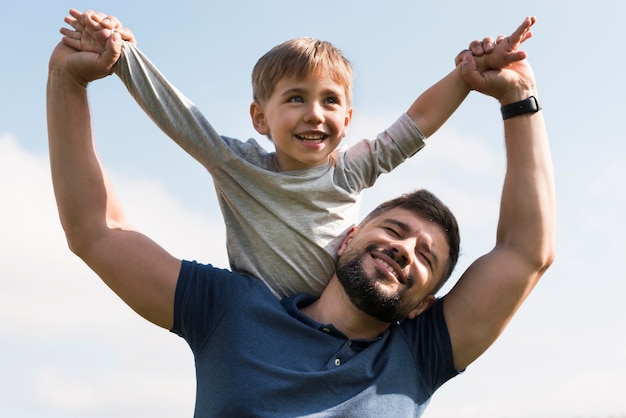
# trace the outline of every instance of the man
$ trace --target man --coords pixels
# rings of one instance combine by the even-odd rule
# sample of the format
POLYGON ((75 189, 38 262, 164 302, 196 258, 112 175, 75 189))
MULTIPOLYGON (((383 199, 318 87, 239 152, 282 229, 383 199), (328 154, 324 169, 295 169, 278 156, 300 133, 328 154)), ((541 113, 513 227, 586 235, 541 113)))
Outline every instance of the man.
MULTIPOLYGON (((57 46, 50 59, 47 99, 51 168, 59 212, 70 248, 84 260, 125 302, 146 319, 186 338, 195 355, 197 382, 196 416, 420 416, 434 391, 481 355, 496 339, 552 261, 554 248, 554 199, 552 169, 543 118, 536 101, 537 92, 531 68, 525 59, 497 72, 477 73, 470 53, 458 57, 468 86, 497 98, 503 107, 507 163, 495 248, 474 262, 445 297, 437 299, 433 296, 457 260, 456 221, 436 198, 424 190, 398 199, 368 216, 361 224, 350 231, 339 250, 338 270, 318 300, 301 295, 278 302, 261 280, 177 259, 129 225, 97 158, 92 139, 86 84, 109 73, 121 50, 121 37, 115 32, 102 54, 75 51, 63 44, 57 46)), ((476 53, 483 44, 475 43, 471 49, 476 53)))

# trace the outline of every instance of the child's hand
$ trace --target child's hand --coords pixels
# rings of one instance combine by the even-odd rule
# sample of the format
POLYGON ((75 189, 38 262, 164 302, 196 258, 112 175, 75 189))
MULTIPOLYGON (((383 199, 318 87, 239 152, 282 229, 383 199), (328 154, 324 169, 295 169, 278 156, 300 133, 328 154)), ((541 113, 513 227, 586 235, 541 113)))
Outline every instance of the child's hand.
POLYGON ((526 59, 521 59, 513 62, 501 69, 479 71, 477 65, 477 59, 468 51, 461 55, 461 74, 470 89, 478 91, 495 98, 502 104, 508 104, 536 94, 535 78, 531 67, 526 59))
POLYGON ((80 53, 76 55, 63 54, 63 49, 57 48, 60 53, 56 54, 67 59, 53 61, 66 63, 65 67, 86 83, 112 73, 115 64, 121 55, 122 45, 122 40, 127 40, 134 43, 135 39, 131 31, 123 27, 117 19, 97 12, 89 11, 82 13, 72 8, 69 15, 64 20, 74 29, 61 28, 62 37, 62 44, 80 53))
POLYGON ((64 36, 62 39, 63 43, 79 51, 101 53, 106 50, 107 43, 117 32, 121 37, 121 39, 136 44, 134 36, 130 30, 122 26, 118 19, 112 16, 108 16, 100 12, 96 12, 89 10, 83 13, 75 9, 70 9, 70 16, 66 16, 64 21, 70 25, 74 30, 66 28, 61 28, 61 32, 64 36))
MULTIPOLYGON (((533 35, 530 29, 536 21, 536 17, 532 16, 526 18, 518 28, 509 36, 500 35, 495 41, 490 37, 486 37, 482 41, 476 40, 470 43, 469 50, 475 58, 477 71, 482 72, 488 70, 495 70, 504 68, 511 64, 522 60, 526 58, 526 52, 519 50, 521 44, 533 35)), ((455 59, 456 65, 461 64, 462 56, 468 50, 461 52, 455 59)))

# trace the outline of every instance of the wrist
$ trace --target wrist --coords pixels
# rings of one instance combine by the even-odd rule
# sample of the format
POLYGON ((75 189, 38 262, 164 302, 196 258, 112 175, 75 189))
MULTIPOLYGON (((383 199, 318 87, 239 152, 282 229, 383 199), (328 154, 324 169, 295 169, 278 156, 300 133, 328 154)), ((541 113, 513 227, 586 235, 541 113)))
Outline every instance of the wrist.
POLYGON ((50 65, 48 73, 48 79, 56 84, 65 86, 65 88, 71 88, 86 89, 88 85, 88 81, 71 71, 67 68, 63 66, 58 66, 50 65))
POLYGON ((536 87, 532 85, 524 83, 523 84, 512 86, 505 91, 498 99, 501 106, 505 106, 513 103, 528 99, 530 96, 538 97, 538 93, 536 87))

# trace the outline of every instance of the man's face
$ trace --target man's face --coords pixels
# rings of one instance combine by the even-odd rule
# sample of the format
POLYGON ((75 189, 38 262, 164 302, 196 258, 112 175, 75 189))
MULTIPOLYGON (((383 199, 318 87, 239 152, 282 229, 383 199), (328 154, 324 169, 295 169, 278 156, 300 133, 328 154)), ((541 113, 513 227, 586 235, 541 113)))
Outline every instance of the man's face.
POLYGON ((351 301, 358 309, 383 322, 390 322, 416 316, 429 306, 434 300, 432 292, 444 272, 449 253, 449 248, 444 233, 438 225, 405 209, 395 208, 384 213, 358 228, 340 249, 337 271, 337 276, 351 301))

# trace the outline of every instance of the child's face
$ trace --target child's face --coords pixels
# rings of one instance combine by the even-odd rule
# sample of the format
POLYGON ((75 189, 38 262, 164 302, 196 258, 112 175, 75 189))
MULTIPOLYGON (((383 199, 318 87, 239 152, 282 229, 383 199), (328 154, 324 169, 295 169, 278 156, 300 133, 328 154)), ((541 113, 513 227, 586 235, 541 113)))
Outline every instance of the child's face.
POLYGON ((313 74, 304 79, 283 78, 276 85, 270 98, 262 104, 256 102, 251 105, 251 114, 255 128, 259 133, 270 136, 276 147, 276 161, 281 171, 297 170, 321 165, 327 162, 329 156, 339 144, 344 136, 351 119, 352 110, 348 105, 344 86, 337 83, 327 74, 313 74))

